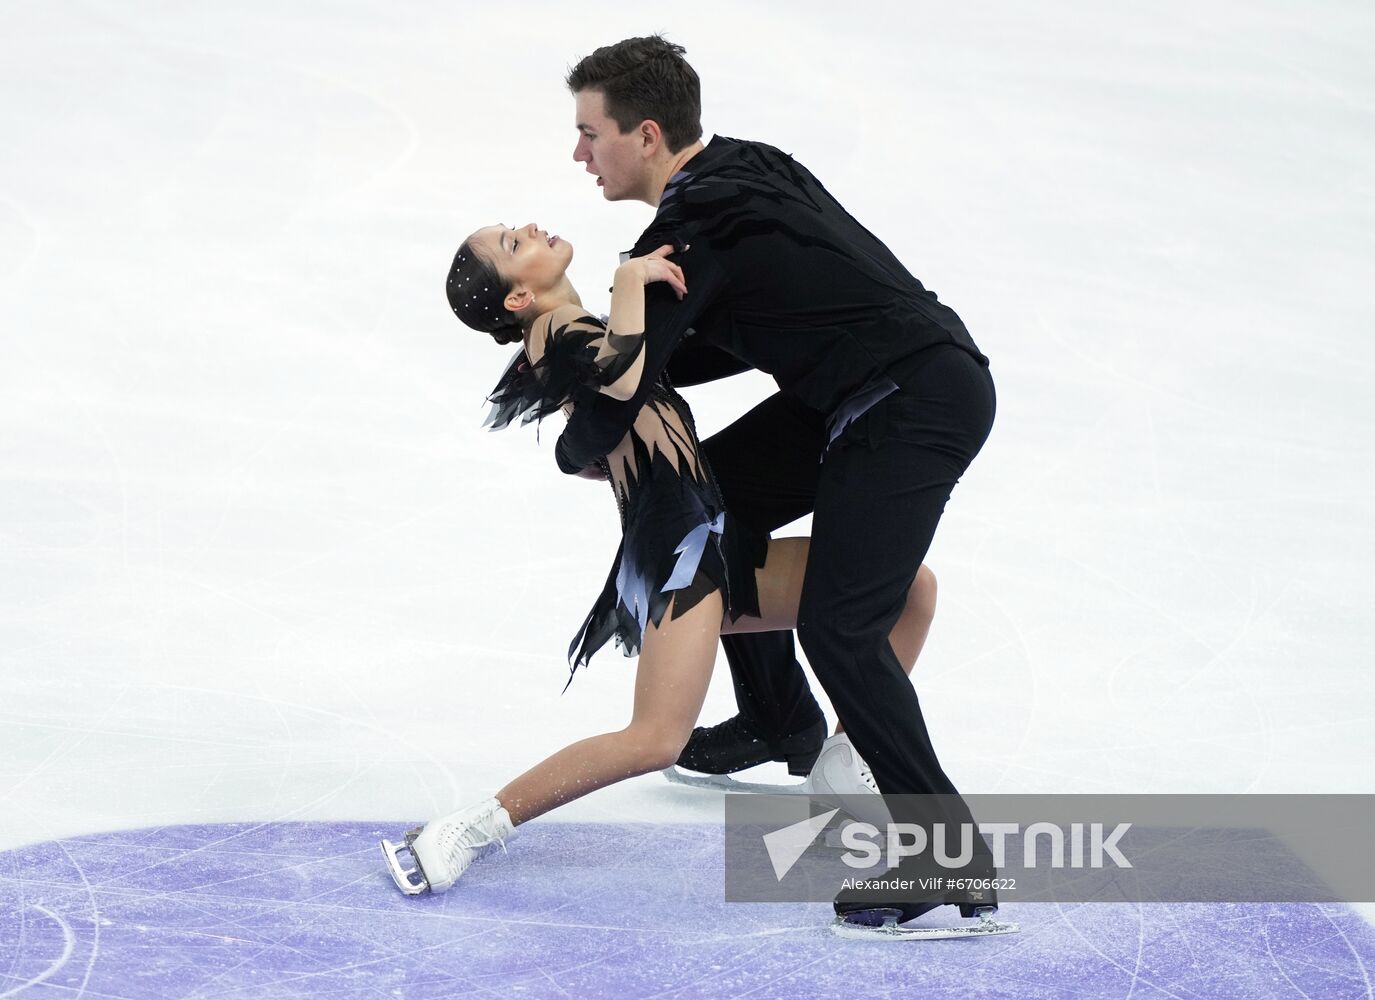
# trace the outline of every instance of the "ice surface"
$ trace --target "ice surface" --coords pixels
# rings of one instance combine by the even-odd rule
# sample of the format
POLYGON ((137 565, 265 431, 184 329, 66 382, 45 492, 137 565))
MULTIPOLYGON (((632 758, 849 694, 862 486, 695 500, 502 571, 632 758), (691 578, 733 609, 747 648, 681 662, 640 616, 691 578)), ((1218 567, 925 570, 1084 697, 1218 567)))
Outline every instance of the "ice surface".
MULTIPOLYGON (((915 678, 945 768, 965 791, 1373 792, 1375 690, 1369 676, 1375 404, 1370 277, 1375 259, 1373 13, 1357 4, 948 5, 699 4, 653 14, 616 4, 359 3, 327 10, 279 4, 8 4, 0 12, 0 749, 0 849, 158 826, 426 817, 476 799, 569 740, 626 723, 634 665, 605 651, 563 696, 563 651, 605 576, 616 542, 616 510, 606 487, 558 475, 551 455, 556 419, 541 434, 482 431, 483 397, 509 354, 455 323, 440 290, 455 245, 480 224, 537 222, 577 246, 571 277, 591 305, 652 211, 639 203, 607 204, 572 156, 574 107, 561 78, 571 61, 610 40, 661 29, 683 44, 703 79, 706 131, 766 140, 796 155, 962 317, 993 362, 1000 408, 992 438, 954 494, 928 560, 940 579, 940 609, 915 678)), ((598 793, 556 814, 577 823, 716 823, 714 799, 672 795, 652 776, 598 793)), ((68 910, 16 916, 44 947, 17 953, 9 974, 31 976, 73 941, 69 969, 91 944, 68 910)), ((689 392, 704 432, 722 426, 770 390, 757 374, 689 392)), ((734 711, 723 659, 703 719, 734 711)), ((607 924, 640 923, 614 903, 607 924)), ((760 923, 815 924, 783 913, 760 923)))
MULTIPOLYGON (((875 943, 834 937, 827 904, 747 904, 722 901, 722 828, 713 825, 536 823, 508 851, 482 859, 445 895, 402 896, 384 872, 375 841, 392 831, 387 824, 327 823, 167 827, 64 840, 0 855, 0 997, 19 987, 25 995, 159 998, 364 997, 447 998, 457 996, 772 998, 936 996, 1058 1000, 1063 997, 1160 996, 1187 998, 1299 996, 1368 997, 1375 933, 1345 906, 1289 904, 1013 904, 999 914, 1022 923, 1021 934, 990 939, 875 943)), ((923 918, 928 924, 958 919, 951 910, 923 918)))

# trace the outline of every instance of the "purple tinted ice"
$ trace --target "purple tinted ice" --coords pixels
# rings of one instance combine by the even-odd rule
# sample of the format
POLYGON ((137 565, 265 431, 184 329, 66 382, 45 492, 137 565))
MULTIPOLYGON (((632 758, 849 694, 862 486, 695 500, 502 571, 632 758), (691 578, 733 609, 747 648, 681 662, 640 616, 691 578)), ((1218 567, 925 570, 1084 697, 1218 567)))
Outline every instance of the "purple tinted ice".
POLYGON ((376 843, 383 836, 398 840, 409 822, 276 823, 161 828, 81 837, 0 853, 0 997, 274 998, 625 997, 1017 997, 1368 997, 1375 963, 1375 935, 1354 911, 1340 905, 1022 904, 1001 911, 1024 927, 1020 935, 976 941, 877 943, 844 941, 829 934, 830 907, 819 904, 726 904, 722 897, 722 832, 717 826, 530 824, 509 850, 480 861, 447 895, 405 897, 391 884, 376 843))

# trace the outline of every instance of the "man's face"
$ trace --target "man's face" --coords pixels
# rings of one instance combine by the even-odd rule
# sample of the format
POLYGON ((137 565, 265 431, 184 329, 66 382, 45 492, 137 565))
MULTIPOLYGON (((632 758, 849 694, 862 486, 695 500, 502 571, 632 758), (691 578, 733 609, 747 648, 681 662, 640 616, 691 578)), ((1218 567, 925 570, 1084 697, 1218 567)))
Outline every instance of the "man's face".
POLYGON ((579 134, 573 157, 576 162, 585 163, 587 171, 597 177, 605 199, 609 201, 647 199, 650 159, 646 152, 645 142, 637 128, 622 136, 616 121, 605 114, 605 95, 599 90, 583 90, 576 94, 576 123, 579 134))

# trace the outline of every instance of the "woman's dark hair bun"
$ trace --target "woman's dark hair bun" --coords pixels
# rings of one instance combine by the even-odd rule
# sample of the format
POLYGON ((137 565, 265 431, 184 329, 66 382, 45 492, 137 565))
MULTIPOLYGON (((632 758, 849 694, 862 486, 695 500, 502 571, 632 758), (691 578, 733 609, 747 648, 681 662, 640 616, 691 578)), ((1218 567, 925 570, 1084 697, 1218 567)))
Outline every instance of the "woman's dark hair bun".
POLYGON ((500 345, 505 345, 522 342, 524 338, 523 327, 517 323, 489 331, 495 342, 500 345))

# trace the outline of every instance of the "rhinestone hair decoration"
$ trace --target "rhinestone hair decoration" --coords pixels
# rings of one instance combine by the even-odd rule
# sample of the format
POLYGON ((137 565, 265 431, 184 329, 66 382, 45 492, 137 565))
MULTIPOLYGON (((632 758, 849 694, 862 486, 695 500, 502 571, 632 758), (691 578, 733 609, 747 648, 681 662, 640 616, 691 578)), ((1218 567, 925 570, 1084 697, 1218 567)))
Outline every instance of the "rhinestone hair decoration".
POLYGON ((465 325, 489 334, 504 327, 519 325, 517 319, 504 306, 506 293, 495 279, 494 269, 472 253, 465 243, 456 253, 447 277, 446 290, 448 301, 455 314, 465 325))

